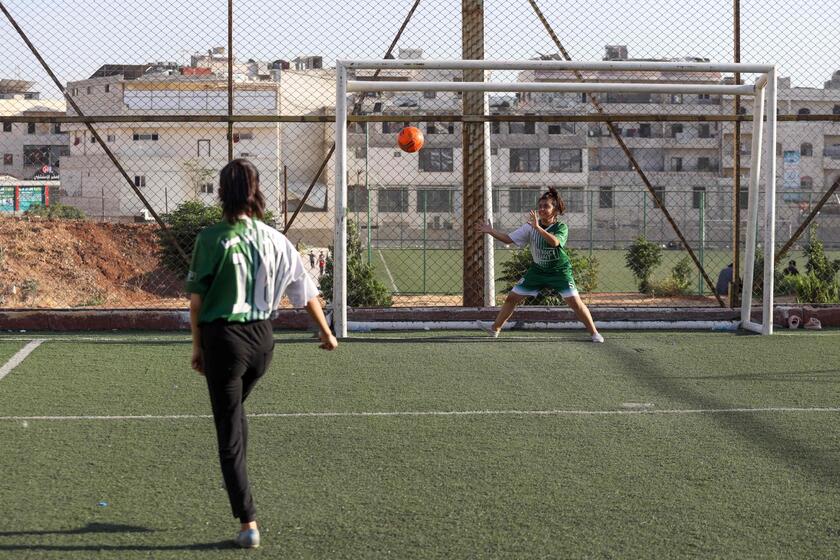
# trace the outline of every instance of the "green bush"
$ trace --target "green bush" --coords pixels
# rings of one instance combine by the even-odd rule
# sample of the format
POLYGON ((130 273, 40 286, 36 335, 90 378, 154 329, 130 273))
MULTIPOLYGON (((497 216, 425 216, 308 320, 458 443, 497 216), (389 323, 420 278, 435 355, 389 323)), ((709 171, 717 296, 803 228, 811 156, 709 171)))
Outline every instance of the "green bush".
POLYGON ((165 267, 179 275, 186 275, 190 263, 185 261, 178 250, 174 239, 190 258, 198 234, 203 228, 216 224, 222 220, 222 211, 220 205, 207 205, 199 201, 188 201, 181 204, 172 212, 161 216, 172 236, 166 234, 162 229, 157 231, 160 261, 165 267))
POLYGON ((639 291, 646 294, 651 292, 650 277, 654 269, 660 264, 662 256, 662 249, 657 245, 647 240, 644 236, 640 236, 629 247, 625 256, 626 267, 630 269, 636 278, 638 283, 639 291))
MULTIPOLYGON (((364 258, 360 234, 357 224, 352 220, 348 220, 347 231, 347 302, 350 307, 390 307, 393 302, 386 286, 375 278, 373 268, 364 258)), ((330 245, 324 273, 320 280, 320 289, 327 302, 331 301, 333 290, 334 264, 333 258, 334 247, 330 245)))
POLYGON ((31 205, 24 213, 24 215, 31 216, 35 216, 50 219, 64 219, 81 220, 86 218, 83 211, 75 207, 58 203, 54 203, 48 206, 38 205, 31 205))
MULTIPOLYGON (((223 218, 221 206, 217 204, 205 204, 199 201, 188 201, 179 205, 173 212, 163 215, 162 219, 172 235, 168 235, 160 229, 157 233, 160 260, 165 267, 180 275, 186 275, 190 263, 185 261, 179 252, 174 242, 173 237, 190 258, 198 233, 204 228, 221 222, 223 218)), ((273 215, 267 211, 263 221, 269 224, 273 224, 273 215)))
MULTIPOLYGON (((584 256, 580 252, 573 249, 565 249, 571 261, 574 279, 580 293, 591 292, 597 289, 597 276, 599 263, 595 257, 584 256)), ((514 250, 510 259, 502 265, 501 275, 497 280, 506 282, 508 286, 502 292, 509 293, 512 289, 513 285, 523 277, 533 261, 529 246, 527 246, 521 249, 514 250)), ((524 305, 547 306, 556 306, 563 305, 564 301, 561 295, 553 289, 545 289, 538 296, 525 300, 524 305)))
POLYGON ((652 294, 667 296, 683 295, 689 293, 691 289, 693 268, 689 257, 682 257, 675 265, 672 269, 670 276, 660 282, 650 282, 649 286, 652 294))
POLYGON ((836 277, 840 269, 840 260, 829 260, 825 253, 823 244, 817 234, 817 224, 810 226, 809 235, 809 241, 803 250, 808 260, 805 267, 806 273, 792 276, 785 276, 779 283, 780 287, 796 294, 796 300, 800 303, 812 303, 829 304, 840 303, 840 280, 836 277))

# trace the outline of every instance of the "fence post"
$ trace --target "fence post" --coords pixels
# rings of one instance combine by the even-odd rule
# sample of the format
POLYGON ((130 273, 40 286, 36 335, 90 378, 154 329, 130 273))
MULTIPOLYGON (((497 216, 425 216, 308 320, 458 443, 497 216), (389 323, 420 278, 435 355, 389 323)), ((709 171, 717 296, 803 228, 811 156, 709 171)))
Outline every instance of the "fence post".
POLYGON ((642 193, 643 219, 643 231, 642 233, 645 238, 647 237, 647 193, 643 191, 642 193))
POLYGON ((370 191, 367 182, 367 177, 365 186, 367 198, 367 257, 368 265, 370 265, 372 256, 371 255, 371 200, 370 191))
POLYGON ((594 196, 594 191, 589 189, 589 257, 591 258, 593 254, 593 246, 594 224, 594 205, 593 200, 594 196))
MULTIPOLYGON (((699 253, 698 257, 702 267, 705 268, 704 256, 705 248, 705 191, 700 191, 699 209, 699 253)), ((702 273, 698 272, 698 295, 703 295, 704 291, 704 281, 702 273)))
POLYGON ((423 226, 422 231, 423 235, 422 254, 422 262, 423 266, 422 277, 423 294, 427 293, 426 285, 427 271, 426 273, 427 263, 426 259, 427 257, 426 253, 427 245, 427 196, 424 195, 423 200, 423 226))

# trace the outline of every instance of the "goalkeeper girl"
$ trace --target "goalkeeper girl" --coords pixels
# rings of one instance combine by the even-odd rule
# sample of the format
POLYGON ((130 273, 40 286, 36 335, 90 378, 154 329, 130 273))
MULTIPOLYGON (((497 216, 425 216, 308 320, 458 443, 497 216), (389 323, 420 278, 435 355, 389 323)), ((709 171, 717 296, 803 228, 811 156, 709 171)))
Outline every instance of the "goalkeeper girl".
POLYGON ((191 294, 190 313, 193 346, 191 366, 206 378, 216 431, 221 469, 233 514, 242 523, 234 542, 241 547, 252 548, 259 546, 260 537, 246 467, 248 428, 243 402, 271 363, 274 345, 270 316, 285 292, 294 305, 304 307, 320 329, 320 347, 328 351, 336 348, 337 342, 326 321, 318 299, 318 291, 294 246, 284 235, 262 222, 266 202, 259 188, 259 174, 254 165, 243 159, 235 159, 221 170, 219 194, 224 220, 201 231, 196 240, 185 289, 191 294))
POLYGON ((520 247, 529 244, 533 262, 522 279, 512 289, 489 330, 491 337, 497 337, 505 322, 510 318, 517 304, 529 296, 536 296, 542 288, 552 288, 559 292, 590 334, 593 342, 601 343, 605 339, 598 332, 587 307, 579 297, 575 284, 570 260, 564 248, 568 235, 568 226, 557 219, 565 210, 565 204, 554 187, 549 187, 548 191, 540 197, 537 211, 531 210, 529 222, 509 234, 495 230, 490 224, 481 224, 477 226, 478 231, 488 234, 506 244, 515 244, 520 247))

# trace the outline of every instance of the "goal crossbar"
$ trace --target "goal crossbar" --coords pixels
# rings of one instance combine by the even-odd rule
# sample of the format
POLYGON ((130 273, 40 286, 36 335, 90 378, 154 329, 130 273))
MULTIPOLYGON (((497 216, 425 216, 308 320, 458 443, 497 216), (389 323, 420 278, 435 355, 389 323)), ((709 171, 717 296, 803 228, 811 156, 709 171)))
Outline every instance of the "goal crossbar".
MULTIPOLYGON (((336 182, 333 308, 334 325, 337 336, 347 337, 347 188, 347 133, 348 93, 379 91, 476 91, 484 92, 697 93, 752 96, 754 130, 752 136, 752 154, 762 154, 754 159, 750 168, 745 270, 742 291, 741 328, 769 335, 773 329, 773 279, 775 232, 775 208, 777 75, 775 66, 736 63, 589 61, 591 62, 484 60, 387 60, 337 60, 336 65, 336 81, 335 178, 336 182), (534 82, 488 82, 351 80, 351 71, 366 69, 435 70, 439 69, 464 70, 527 70, 558 71, 569 70, 592 71, 686 73, 723 72, 760 74, 753 85, 702 84, 669 81, 567 82, 552 81, 534 82), (759 185, 763 177, 765 187, 763 296, 761 323, 751 320, 752 289, 758 222, 759 185)), ((492 274, 485 281, 492 284, 492 274)))

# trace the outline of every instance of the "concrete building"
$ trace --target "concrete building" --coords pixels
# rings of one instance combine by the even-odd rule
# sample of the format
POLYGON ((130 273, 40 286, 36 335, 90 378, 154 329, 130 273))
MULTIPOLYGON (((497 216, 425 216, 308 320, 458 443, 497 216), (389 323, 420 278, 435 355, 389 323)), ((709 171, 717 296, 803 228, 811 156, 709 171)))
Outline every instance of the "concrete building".
MULTIPOLYGON (((218 171, 227 161, 227 125, 223 123, 165 121, 154 122, 98 123, 95 128, 157 212, 169 212, 186 200, 215 201, 218 171)), ((221 52, 212 53, 212 65, 180 67, 166 62, 137 66, 104 65, 88 79, 69 83, 66 87, 86 115, 190 115, 194 116, 227 114, 227 60, 221 52)), ((270 210, 282 221, 284 173, 292 211, 325 155, 325 123, 275 123, 255 122, 236 124, 234 134, 234 156, 251 159, 261 171, 261 182, 270 210)), ((270 62, 236 63, 234 108, 237 115, 324 115, 326 103, 334 103, 335 80, 333 71, 308 68, 293 71, 281 61, 270 62)), ((83 125, 68 125, 70 153, 64 162, 66 201, 93 215, 114 218, 135 217, 143 213, 142 203, 83 125)), ((326 216, 328 188, 322 179, 305 209, 313 212, 313 227, 325 228, 333 219, 326 216)), ((200 55, 192 57, 195 64, 209 62, 200 55)))
POLYGON ((37 177, 41 178, 58 179, 62 158, 68 154, 68 135, 61 125, 46 123, 14 123, 2 118, 15 116, 52 117, 64 115, 65 105, 63 100, 42 100, 39 93, 33 90, 34 82, 0 79, 0 120, 2 124, 0 131, 0 152, 2 159, 0 166, 0 175, 8 176, 8 180, 28 180, 37 177))

